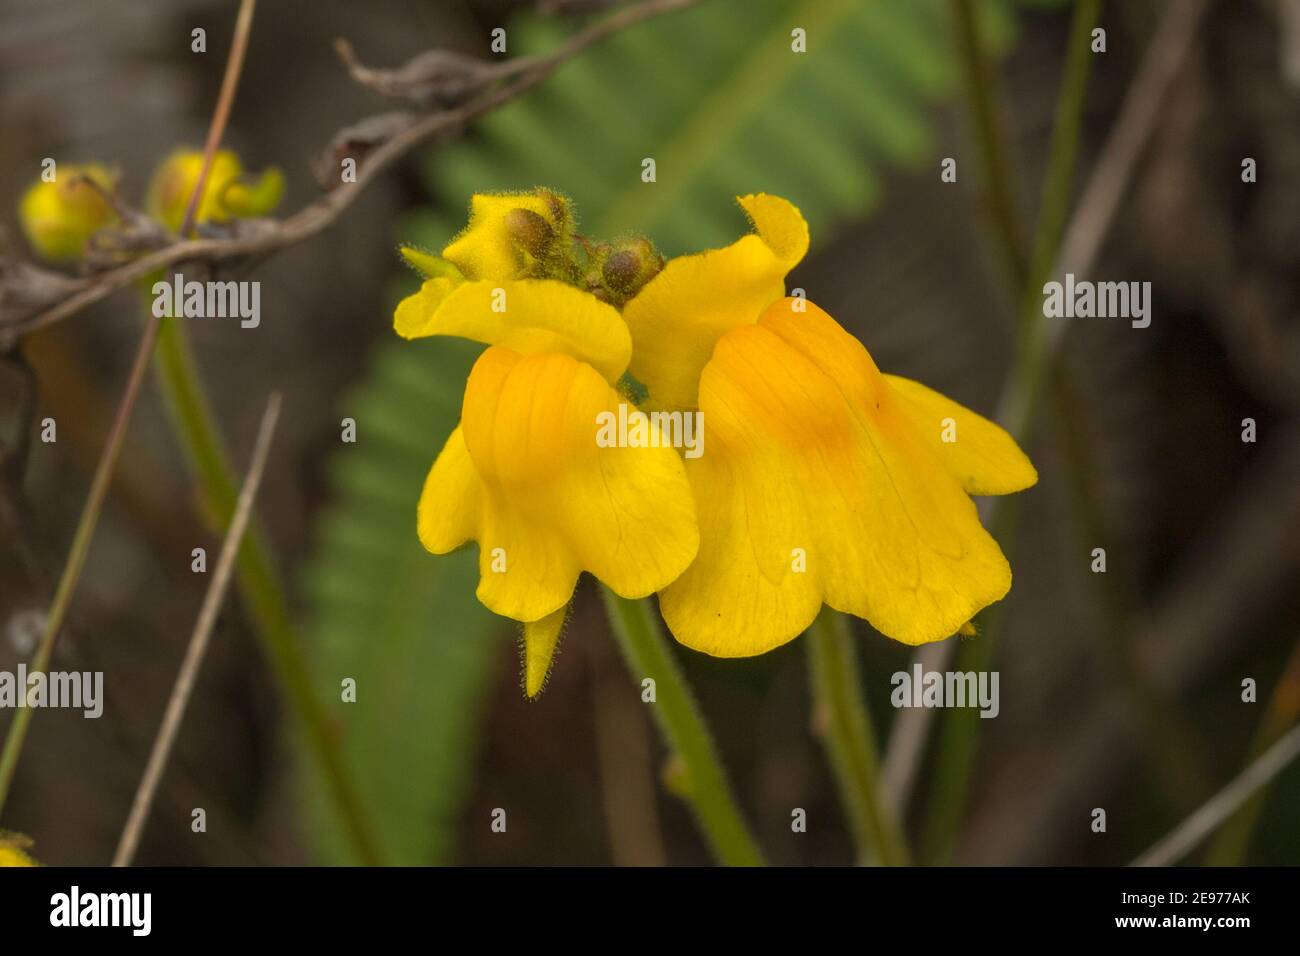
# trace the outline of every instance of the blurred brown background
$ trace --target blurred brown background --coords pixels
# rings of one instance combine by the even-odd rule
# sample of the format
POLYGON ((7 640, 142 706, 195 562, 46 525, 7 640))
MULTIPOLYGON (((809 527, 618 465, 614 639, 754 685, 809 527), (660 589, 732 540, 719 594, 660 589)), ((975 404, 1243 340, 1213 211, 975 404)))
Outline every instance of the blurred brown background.
MULTIPOLYGON (((1043 478, 1024 498, 1019 533, 1009 551, 1016 576, 999 651, 1002 715, 984 724, 971 799, 952 858, 961 863, 1127 863, 1242 768, 1253 735, 1300 640, 1300 82, 1283 64, 1300 56, 1294 2, 1215 2, 1162 111, 1095 270, 1099 278, 1152 281, 1155 301, 1149 330, 1115 320, 1080 320, 1064 344, 1075 403, 1045 412, 1030 452, 1043 478), (1174 713, 1180 728, 1165 737, 1137 712, 1158 696, 1154 727, 1174 713), (1105 583, 1087 569, 1100 532, 1109 556, 1105 583), (1089 831, 1091 808, 1108 808, 1108 834, 1089 831), (1240 161, 1256 158, 1260 181, 1242 184, 1240 161), (1259 703, 1241 703, 1241 680, 1257 680, 1259 703), (1258 443, 1240 441, 1244 417, 1258 422, 1258 443), (1081 518, 1078 483, 1100 510, 1081 518)), ((392 297, 412 284, 393 254, 398 240, 446 241, 470 196, 447 185, 479 174, 466 157, 490 138, 471 128, 459 151, 428 147, 380 178, 329 232, 258 267, 264 320, 254 336, 223 325, 192 325, 203 373, 237 462, 245 463, 266 392, 282 389, 286 406, 259 508, 313 643, 303 569, 320 540, 316 522, 337 498, 328 460, 339 451, 338 421, 391 331, 392 297)), ((195 514, 193 492, 155 391, 147 389, 54 667, 105 671, 108 699, 103 719, 39 711, 2 825, 31 835, 47 864, 106 863, 125 817, 207 580, 189 572, 190 548, 218 546, 195 514)), ((596 592, 585 583, 549 687, 539 704, 521 698, 518 657, 507 632, 493 640, 473 689, 457 806, 433 861, 472 864, 707 863, 685 807, 657 784, 664 752, 609 637, 596 592), (491 834, 488 813, 509 808, 509 834, 491 834)), ((920 379, 991 416, 1011 359, 1014 310, 982 208, 977 165, 954 66, 908 103, 924 136, 896 158, 885 139, 846 145, 871 177, 871 197, 853 205, 827 194, 810 256, 789 279, 861 338, 882 368, 920 379), (959 157, 959 185, 939 184, 938 160, 959 157)), ((44 158, 105 161, 122 169, 124 193, 141 197, 154 164, 175 145, 203 140, 237 4, 205 1, 0 0, 0 221, 20 247, 13 209, 44 158), (207 28, 208 54, 190 53, 189 31, 207 28)), ((314 838, 278 696, 238 600, 227 605, 140 854, 141 864, 279 864, 334 859, 314 838), (208 810, 208 834, 189 832, 190 808, 208 810)), ((390 66, 435 45, 484 54, 490 29, 536 15, 530 6, 498 2, 261 3, 227 141, 252 168, 277 163, 288 176, 287 213, 317 195, 309 163, 339 127, 390 106, 350 80, 332 52, 333 38, 346 35, 366 61, 390 66)), ((48 605, 137 338, 140 308, 125 292, 21 344, 37 385, 37 417, 58 420, 58 444, 35 444, 19 488, 6 488, 0 539, 0 669, 13 670, 28 650, 33 617, 48 605)), ((761 841, 779 864, 846 864, 853 853, 812 723, 804 649, 799 640, 758 660, 723 662, 678 649, 761 841), (808 833, 790 832, 791 808, 808 810, 808 833)), ((1069 21, 1069 4, 1005 4, 1000 74, 1026 220, 1037 204, 1069 21)), ((1089 175, 1165 3, 1105 3, 1108 50, 1094 65, 1083 130, 1080 182, 1089 175)), ((786 182, 754 177, 740 140, 699 145, 708 190, 722 197, 769 188, 804 206, 819 174, 800 154, 793 128, 786 182)), ((1291 767, 1273 787, 1245 859, 1259 864, 1300 862, 1300 770, 1291 767)), ((910 655, 861 624, 860 656, 878 731, 889 733, 889 677, 910 655)), ((627 66, 648 99, 681 80, 697 50, 627 66)), ((827 5, 809 1, 794 14, 731 0, 710 0, 737 24, 815 21, 827 5)), ((25 374, 13 358, 0 363, 0 438, 13 441, 25 374)), ((923 772, 908 812, 909 831, 923 844, 931 777, 923 772)), ((947 50, 946 3, 928 3, 918 33, 947 50)), ((613 120, 568 145, 574 154, 615 152, 613 120)), ((581 196, 584 182, 529 178, 529 152, 514 146, 515 174, 581 196)), ((423 766, 390 766, 394 786, 432 787, 423 766)), ((724 243, 745 225, 734 211, 711 222, 724 243)), ((833 114, 825 92, 782 94, 833 114)), ((397 739, 426 728, 398 721, 387 729, 397 739)), ((379 654, 387 634, 379 624, 368 637, 379 654)), ((873 95, 841 83, 842 98, 873 95)))

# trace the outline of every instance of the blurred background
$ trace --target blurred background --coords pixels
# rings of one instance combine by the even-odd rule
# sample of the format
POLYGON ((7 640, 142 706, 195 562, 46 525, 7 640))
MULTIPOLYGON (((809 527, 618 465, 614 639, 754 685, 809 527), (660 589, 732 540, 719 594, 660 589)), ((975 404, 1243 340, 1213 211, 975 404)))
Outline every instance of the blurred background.
MULTIPOLYGON (((262 326, 192 322, 200 367, 239 469, 246 463, 267 392, 282 389, 286 406, 259 504, 318 682, 388 861, 409 864, 704 864, 710 859, 684 805, 661 784, 666 752, 611 639, 597 592, 585 580, 545 695, 523 699, 516 631, 473 601, 475 554, 433 558, 415 541, 414 508, 425 473, 454 423, 473 349, 451 341, 396 342, 391 307, 417 284, 395 256, 399 241, 439 248, 461 227, 472 192, 546 185, 570 194, 589 235, 644 230, 667 255, 729 243, 747 228, 731 197, 759 190, 788 196, 810 219, 814 248, 789 279, 862 339, 882 369, 919 379, 986 415, 994 415, 1013 357, 1017 304, 992 234, 947 0, 707 0, 694 9, 642 23, 572 60, 539 89, 382 174, 329 231, 260 265, 262 326), (358 680, 357 703, 336 702, 342 678, 358 680), (791 55, 791 28, 807 29, 808 53, 791 55), (644 156, 657 158, 658 183, 639 181, 644 156), (942 158, 958 159, 958 182, 940 182, 942 158), (357 420, 357 443, 340 443, 341 418, 357 420), (490 832, 496 807, 509 812, 507 834, 490 832)), ((943 746, 928 747, 904 813, 920 859, 971 864, 1125 864, 1241 770, 1267 727, 1289 726, 1300 706, 1300 13, 1294 0, 1213 2, 1162 107, 1094 271, 1098 278, 1153 283, 1153 323, 1082 319, 1068 335, 1030 449, 1042 479, 1022 500, 1007 550, 1017 579, 996 626, 1001 715, 981 724, 968 790, 953 784, 943 746), (1090 573, 1094 547, 1107 548, 1107 574, 1090 573), (1242 158, 1257 160, 1258 182, 1242 183, 1242 158), (1090 830, 1095 807, 1107 809, 1107 833, 1090 830), (1242 419, 1257 421, 1257 442, 1242 442, 1242 419), (1244 679, 1258 683, 1257 702, 1242 702, 1244 679)), ((105 672, 106 712, 38 711, 2 825, 31 837, 46 864, 105 864, 113 852, 209 578, 190 572, 191 548, 217 549, 153 384, 145 390, 54 668, 105 672)), ((0 0, 0 224, 24 256, 15 206, 45 156, 117 166, 124 195, 139 202, 154 166, 176 145, 202 146, 238 4, 216 0, 0 0), (207 29, 208 53, 190 52, 193 28, 207 29)), ((352 861, 238 597, 231 592, 139 854, 141 864, 280 864, 352 861), (194 807, 207 810, 207 833, 190 832, 194 807)), ((349 78, 332 49, 345 36, 366 63, 391 66, 434 46, 487 57, 490 31, 506 26, 510 55, 549 50, 607 4, 321 0, 313 5, 261 3, 226 143, 252 168, 278 164, 288 175, 285 215, 318 195, 311 164, 339 128, 393 106, 349 78)), ((22 473, 0 484, 0 671, 30 657, 142 326, 139 298, 126 291, 25 340, 0 362, 0 440, 9 445, 47 415, 58 422, 58 443, 34 442, 22 473)), ((812 717, 804 641, 757 659, 725 662, 675 648, 715 733, 745 811, 774 863, 850 864, 854 852, 812 717), (790 832, 795 807, 807 809, 807 833, 790 832)), ((996 69, 1009 134, 1013 197, 1028 227, 1037 213, 1072 4, 977 0, 979 36, 996 69)), ((1084 111, 1078 184, 1089 176, 1167 3, 1104 3, 1107 52, 1096 56, 1084 111)), ((1253 819, 1213 846, 1218 862, 1300 863, 1300 768, 1277 779, 1253 819)), ((883 746, 898 715, 889 706, 890 677, 911 655, 858 621, 861 678, 883 746)))

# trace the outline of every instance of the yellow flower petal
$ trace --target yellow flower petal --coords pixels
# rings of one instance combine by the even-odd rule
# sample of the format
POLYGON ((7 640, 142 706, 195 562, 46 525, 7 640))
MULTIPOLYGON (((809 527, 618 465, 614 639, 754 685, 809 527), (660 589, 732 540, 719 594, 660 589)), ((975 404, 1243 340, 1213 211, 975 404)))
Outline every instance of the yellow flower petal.
POLYGON ((555 238, 567 242, 565 227, 570 218, 565 201, 552 192, 538 193, 477 194, 472 197, 469 225, 443 251, 442 256, 453 263, 470 279, 502 281, 523 277, 555 238), (516 216, 516 210, 523 210, 523 214, 516 216))
POLYGON ((451 434, 427 476, 418 506, 417 525, 419 539, 427 550, 436 554, 443 554, 453 551, 471 540, 477 531, 482 505, 481 482, 466 448, 462 428, 458 426, 451 434))
POLYGON ((523 628, 524 683, 526 695, 530 698, 538 698, 545 685, 562 633, 568 610, 567 606, 538 621, 525 623, 523 628))
POLYGON ((27 854, 17 847, 0 845, 0 867, 33 867, 37 865, 27 854))
POLYGON ((400 302, 395 315, 395 330, 408 339, 433 335, 454 335, 493 345, 502 345, 522 354, 562 353, 596 368, 609 382, 616 382, 627 367, 632 348, 629 332, 617 310, 586 292, 555 280, 521 280, 509 282, 474 281, 457 284, 454 279, 437 278, 426 281, 419 292, 400 302))
POLYGON ((757 233, 777 257, 791 268, 806 255, 810 241, 809 229, 798 208, 783 198, 763 193, 738 197, 737 201, 746 214, 757 233))
POLYGON ((494 612, 528 623, 549 616, 566 606, 580 572, 589 571, 623 597, 642 597, 661 589, 689 564, 699 543, 693 503, 680 456, 670 447, 601 447, 596 442, 598 414, 616 411, 622 397, 593 368, 565 354, 522 355, 507 348, 493 346, 478 359, 467 384, 461 427, 454 433, 430 472, 419 506, 420 537, 427 549, 441 554, 473 538, 480 547, 479 599, 494 612))
POLYGON ((920 383, 894 375, 884 375, 893 392, 898 397, 900 410, 910 419, 920 435, 928 440, 939 453, 949 470, 969 495, 1003 495, 1023 490, 1037 483, 1037 471, 1010 435, 998 425, 920 383))
POLYGON ((738 198, 756 231, 723 249, 672 259, 624 308, 624 317, 631 332, 634 345, 630 373, 648 388, 650 407, 676 409, 695 408, 700 375, 719 338, 730 329, 756 322, 766 307, 785 295, 784 277, 805 255, 809 241, 807 225, 796 207, 780 197, 761 194, 738 198))
POLYGON ((19 220, 30 244, 42 257, 54 260, 79 259, 85 252, 87 242, 94 233, 117 219, 116 213, 100 191, 84 180, 88 179, 110 194, 115 188, 116 174, 97 164, 64 164, 56 168, 56 181, 37 180, 25 193, 20 203, 19 220))
MULTIPOLYGON (((937 640, 956 634, 980 609, 1006 595, 1011 571, 997 544, 980 524, 975 507, 951 473, 935 442, 917 426, 908 402, 879 371, 863 346, 813 303, 797 314, 788 299, 772 306, 756 325, 738 327, 721 338, 700 382, 700 404, 707 433, 706 454, 686 464, 700 521, 700 554, 687 571, 661 594, 661 610, 679 641, 714 656, 733 657, 763 653, 797 636, 811 624, 823 603, 864 618, 889 637, 912 645, 937 640)), ((995 476, 981 475, 989 487, 1000 486, 995 476)))
POLYGON ((403 299, 397 306, 394 316, 394 330, 405 339, 412 339, 439 334, 435 320, 438 311, 447 298, 461 283, 452 277, 436 277, 425 280, 418 292, 403 299))

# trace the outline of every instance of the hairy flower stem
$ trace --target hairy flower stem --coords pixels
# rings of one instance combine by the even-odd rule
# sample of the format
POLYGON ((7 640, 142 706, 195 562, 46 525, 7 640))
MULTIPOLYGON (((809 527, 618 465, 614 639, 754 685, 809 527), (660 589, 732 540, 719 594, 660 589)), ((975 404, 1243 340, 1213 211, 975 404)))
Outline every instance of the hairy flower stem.
POLYGON ((677 665, 652 608, 647 600, 627 600, 601 587, 611 626, 634 680, 654 679, 656 700, 649 705, 664 738, 686 769, 685 798, 694 810, 696 819, 717 859, 728 866, 763 866, 763 855, 740 812, 712 740, 692 694, 677 665))
POLYGON ((901 829, 880 788, 878 758, 872 724, 861 691, 851 633, 842 614, 824 607, 807 635, 816 726, 821 729, 830 762, 862 862, 876 862, 888 866, 907 865, 910 856, 901 829))
MULTIPOLYGON (((378 850, 364 816, 358 794, 345 767, 325 711, 317 695, 262 528, 255 518, 239 552, 236 581, 257 633, 304 734, 309 749, 316 758, 359 859, 370 866, 380 862, 378 850)), ((202 489, 205 516, 218 530, 227 528, 237 503, 237 484, 225 446, 200 380, 182 320, 163 318, 158 337, 155 367, 176 436, 202 489)))

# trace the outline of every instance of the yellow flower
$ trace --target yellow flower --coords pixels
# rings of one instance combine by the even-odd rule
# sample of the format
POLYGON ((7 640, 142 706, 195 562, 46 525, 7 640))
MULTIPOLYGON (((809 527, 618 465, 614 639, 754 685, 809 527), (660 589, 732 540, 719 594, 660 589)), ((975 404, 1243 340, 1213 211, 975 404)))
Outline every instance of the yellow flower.
POLYGON ((588 571, 624 597, 645 597, 674 580, 694 557, 698 541, 693 504, 681 459, 671 447, 601 447, 596 441, 598 416, 627 400, 614 388, 630 356, 630 336, 616 309, 585 292, 555 280, 469 281, 447 279, 453 290, 440 298, 424 289, 398 306, 394 325, 416 335, 451 334, 490 344, 475 364, 466 387, 461 420, 429 472, 418 507, 418 534, 426 549, 441 555, 474 540, 479 546, 480 580, 477 596, 492 611, 525 623, 525 691, 533 697, 541 690, 579 573, 588 571))
POLYGON ((706 438, 704 455, 685 462, 698 516, 700 552, 689 568, 660 594, 661 612, 679 642, 719 657, 761 654, 791 640, 809 627, 823 604, 864 618, 885 635, 911 645, 942 639, 962 631, 976 612, 1008 593, 1010 568, 996 543, 981 525, 969 494, 1005 494, 1034 485, 1037 472, 1002 428, 918 383, 880 373, 864 347, 815 304, 784 296, 784 276, 807 250, 808 232, 799 211, 782 199, 761 195, 740 198, 757 231, 725 249, 673 260, 624 308, 635 346, 630 371, 648 387, 650 405, 700 409, 706 438))
POLYGON ((30 187, 21 200, 19 214, 21 223, 30 245, 41 255, 52 260, 73 260, 84 255, 87 242, 94 233, 117 219, 116 213, 101 191, 113 192, 117 175, 98 164, 75 165, 65 164, 57 169, 57 179, 51 183, 40 179, 30 187), (91 180, 99 189, 85 180, 91 180))
POLYGON ((1010 588, 1011 571, 995 540, 982 528, 970 494, 1005 494, 1034 485, 1037 473, 1010 437, 998 426, 918 383, 880 373, 865 348, 816 305, 786 298, 771 306, 757 323, 738 327, 721 337, 700 381, 700 400, 709 451, 686 464, 699 515, 700 552, 692 566, 660 595, 661 611, 680 642, 715 656, 732 657, 763 653, 797 636, 809 627, 823 604, 868 620, 881 634, 916 645, 952 636, 983 607, 1001 599, 1010 588))
MULTIPOLYGON (((270 167, 255 179, 246 176, 240 159, 233 151, 221 150, 215 153, 195 214, 195 223, 225 222, 231 219, 266 215, 279 203, 284 191, 284 176, 278 168, 270 167)), ((179 230, 203 166, 203 151, 178 149, 167 158, 153 175, 145 202, 147 212, 173 232, 179 230)))
POLYGON ((785 296, 785 277, 807 252, 808 228, 796 207, 764 193, 738 199, 755 231, 723 249, 675 259, 663 266, 648 242, 609 266, 609 245, 590 246, 585 269, 571 258, 573 212, 554 193, 475 196, 469 227, 437 256, 405 248, 402 253, 428 280, 396 308, 394 326, 405 338, 454 334, 488 344, 467 381, 461 420, 428 474, 418 510, 418 537, 435 554, 478 542, 480 567, 479 599, 493 611, 524 622, 525 689, 531 697, 541 690, 577 578, 585 569, 627 599, 659 592, 663 616, 679 642, 719 657, 760 654, 793 638, 810 626, 823 604, 865 618, 887 636, 912 645, 970 632, 972 616, 1007 593, 1012 575, 1003 554, 982 526, 969 495, 1009 493, 1035 484, 1035 469, 1003 429, 922 385, 880 372, 863 346, 813 303, 785 296), (662 440, 643 447, 601 447, 596 424, 628 402, 616 387, 626 372, 646 392, 650 409, 701 414, 707 439, 696 456, 683 458, 662 440))

